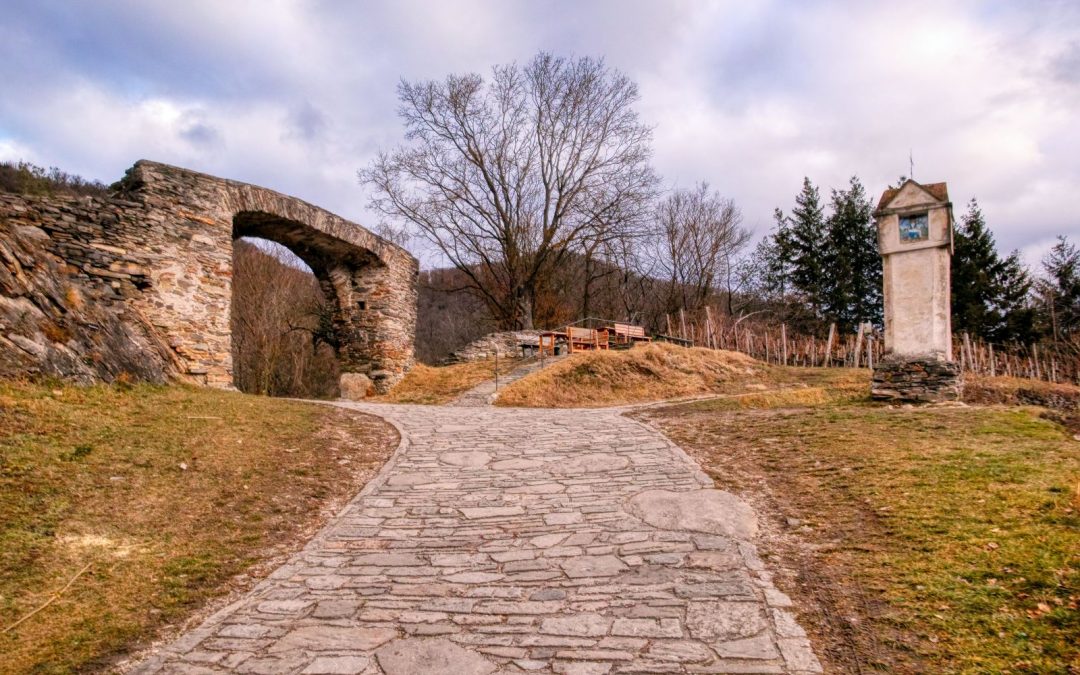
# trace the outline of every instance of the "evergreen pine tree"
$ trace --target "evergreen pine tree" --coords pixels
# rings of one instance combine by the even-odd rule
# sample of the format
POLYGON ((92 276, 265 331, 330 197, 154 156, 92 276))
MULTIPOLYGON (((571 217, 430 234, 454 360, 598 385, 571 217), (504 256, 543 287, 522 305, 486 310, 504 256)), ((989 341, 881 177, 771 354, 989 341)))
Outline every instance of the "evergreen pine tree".
POLYGON ((1016 251, 1003 260, 997 252, 994 239, 976 200, 972 199, 954 234, 954 254, 951 261, 952 283, 952 325, 954 332, 962 332, 994 342, 1031 341, 1038 337, 1034 310, 1031 303, 1032 280, 1016 251))
POLYGON ((824 302, 824 291, 826 287, 825 250, 826 231, 824 214, 818 189, 814 187, 808 178, 804 178, 803 189, 796 199, 796 205, 792 212, 791 225, 788 231, 792 268, 791 279, 793 287, 803 295, 815 315, 820 317, 824 302))
POLYGON ((825 319, 836 322, 841 330, 853 330, 862 320, 880 324, 882 320, 882 269, 878 251, 876 227, 872 221, 872 205, 861 182, 853 175, 847 190, 832 190, 832 212, 827 222, 827 244, 823 256, 826 263, 822 287, 825 319))
POLYGON ((790 290, 791 261, 789 221, 778 207, 774 212, 775 230, 772 234, 764 237, 757 247, 753 256, 758 267, 758 285, 767 299, 783 301, 790 290))
POLYGON ((989 339, 994 342, 1001 343, 1013 341, 1028 343, 1038 339, 1037 312, 1032 303, 1031 293, 1033 282, 1029 273, 1020 258, 1019 251, 1014 251, 1002 263, 997 282, 999 296, 995 301, 996 321, 990 331, 989 339))
POLYGON ((952 306, 952 326, 954 333, 966 332, 973 336, 989 339, 996 321, 993 315, 993 304, 999 290, 995 282, 1002 271, 1002 263, 997 253, 993 236, 987 227, 977 201, 973 198, 969 203, 967 212, 956 227, 954 238, 954 253, 951 260, 952 306))
POLYGON ((1053 339, 1058 340, 1068 340, 1080 335, 1080 250, 1064 236, 1059 236, 1058 241, 1043 260, 1043 267, 1047 277, 1040 284, 1040 291, 1045 303, 1045 322, 1053 339))
POLYGON ((750 259, 754 284, 760 296, 779 320, 783 322, 795 318, 800 321, 806 318, 797 302, 792 303, 792 263, 791 222, 778 207, 774 212, 775 227, 773 232, 762 239, 758 244, 750 259))

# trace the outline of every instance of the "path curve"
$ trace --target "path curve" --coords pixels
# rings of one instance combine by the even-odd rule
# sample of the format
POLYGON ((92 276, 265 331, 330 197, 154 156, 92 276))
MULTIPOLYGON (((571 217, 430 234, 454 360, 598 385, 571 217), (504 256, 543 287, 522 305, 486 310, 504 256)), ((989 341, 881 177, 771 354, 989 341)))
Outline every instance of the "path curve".
POLYGON ((555 410, 435 407, 339 403, 390 420, 401 432, 402 444, 383 470, 307 547, 244 598, 221 611, 137 668, 140 673, 276 673, 393 675, 523 673, 821 673, 807 637, 790 611, 791 601, 775 588, 751 541, 756 526, 749 506, 716 489, 690 458, 658 432, 613 410, 555 410))

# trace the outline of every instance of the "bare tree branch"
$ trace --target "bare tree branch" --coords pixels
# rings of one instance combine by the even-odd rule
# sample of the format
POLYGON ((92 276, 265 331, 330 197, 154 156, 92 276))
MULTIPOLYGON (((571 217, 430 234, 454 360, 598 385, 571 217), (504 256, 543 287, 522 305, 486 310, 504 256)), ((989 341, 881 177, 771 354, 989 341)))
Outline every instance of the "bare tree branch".
POLYGON ((633 106, 639 97, 635 83, 594 58, 565 59, 542 52, 524 67, 514 64, 494 67, 490 82, 475 74, 447 77, 443 82, 401 83, 398 91, 407 144, 380 155, 359 177, 374 189, 373 208, 404 224, 436 247, 467 279, 471 289, 482 298, 503 328, 532 327, 537 291, 572 251, 591 250, 642 225, 656 192, 657 177, 649 165, 651 130, 641 123, 633 106))

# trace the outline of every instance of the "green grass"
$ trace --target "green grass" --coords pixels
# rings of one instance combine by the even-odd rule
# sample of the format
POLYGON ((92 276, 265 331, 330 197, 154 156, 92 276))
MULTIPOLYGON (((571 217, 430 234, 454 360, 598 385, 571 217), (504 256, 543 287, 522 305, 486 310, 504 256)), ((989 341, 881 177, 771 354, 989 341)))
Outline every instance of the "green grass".
MULTIPOLYGON (((736 408, 730 400, 701 402, 657 412, 656 421, 704 464, 720 485, 747 494, 761 493, 762 480, 770 497, 763 499, 782 528, 787 518, 797 518, 807 526, 789 530, 773 554, 805 569, 796 595, 825 606, 809 621, 837 621, 829 615, 863 612, 847 633, 859 644, 826 646, 839 668, 866 667, 892 672, 988 673, 1080 673, 1080 443, 1034 408, 939 407, 903 409, 868 404, 840 395, 807 407, 765 405, 736 408), (863 590, 865 598, 829 598, 829 584, 863 590), (880 611, 866 608, 883 601, 880 611)), ((829 643, 828 629, 820 641, 829 643)))
POLYGON ((54 603, 0 636, 0 672, 64 673, 105 668, 111 658, 151 639, 163 626, 183 619, 207 601, 230 590, 230 579, 277 554, 296 548, 316 523, 321 509, 354 494, 364 476, 373 473, 397 443, 395 433, 379 421, 332 408, 205 389, 154 386, 77 388, 0 382, 0 631, 42 606, 81 570, 85 570, 54 603), (347 430, 347 438, 326 435, 326 428, 347 430))

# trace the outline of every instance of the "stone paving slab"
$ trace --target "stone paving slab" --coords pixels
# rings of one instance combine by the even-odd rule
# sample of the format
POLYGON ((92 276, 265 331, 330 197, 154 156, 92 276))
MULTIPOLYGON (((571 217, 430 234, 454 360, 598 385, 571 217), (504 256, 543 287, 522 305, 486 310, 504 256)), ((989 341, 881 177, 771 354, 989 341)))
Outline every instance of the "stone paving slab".
POLYGON ((786 596, 776 589, 751 540, 757 528, 752 510, 736 498, 716 490, 694 462, 659 433, 612 410, 536 410, 340 404, 393 421, 402 433, 402 446, 377 477, 307 547, 245 597, 150 658, 136 673, 275 673, 392 675, 522 673, 600 674, 615 673, 821 673, 821 668, 786 596))

